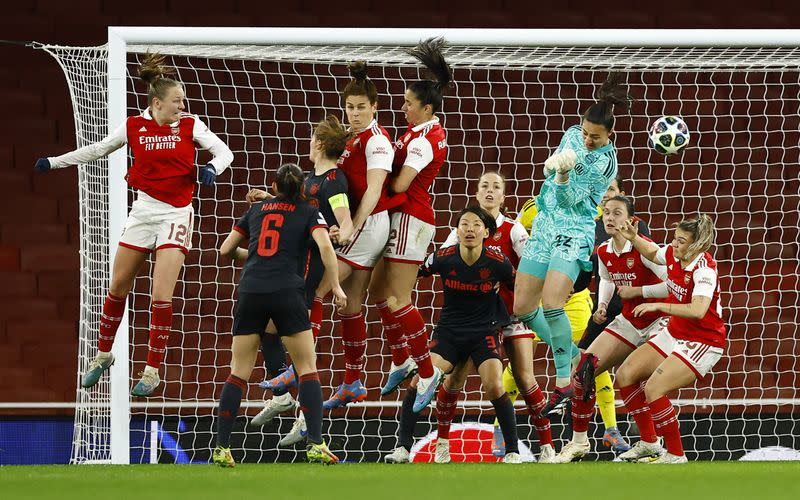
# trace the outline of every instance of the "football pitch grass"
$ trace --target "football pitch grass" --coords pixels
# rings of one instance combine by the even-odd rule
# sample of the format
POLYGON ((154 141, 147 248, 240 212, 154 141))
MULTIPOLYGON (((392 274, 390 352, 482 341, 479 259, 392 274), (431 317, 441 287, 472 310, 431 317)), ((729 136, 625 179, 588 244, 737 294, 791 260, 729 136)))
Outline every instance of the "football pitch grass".
POLYGON ((397 465, 366 463, 348 463, 327 467, 315 464, 238 464, 234 469, 223 469, 210 465, 166 465, 6 466, 0 467, 0 498, 11 500, 38 498, 119 500, 129 498, 143 500, 166 499, 172 500, 213 498, 292 499, 399 499, 410 500, 463 498, 515 500, 532 499, 552 500, 587 499, 667 499, 671 500, 800 499, 800 462, 696 462, 677 466, 601 462, 558 465, 523 464, 519 465, 493 464, 413 464, 397 465))

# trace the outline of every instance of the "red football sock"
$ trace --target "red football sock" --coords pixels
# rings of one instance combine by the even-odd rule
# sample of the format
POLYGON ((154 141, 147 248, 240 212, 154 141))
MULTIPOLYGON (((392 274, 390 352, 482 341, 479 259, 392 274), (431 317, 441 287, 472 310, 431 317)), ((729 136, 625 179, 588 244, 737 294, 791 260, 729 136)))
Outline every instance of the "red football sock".
POLYGON ((310 321, 313 335, 315 339, 318 337, 320 330, 322 321, 323 311, 323 299, 319 297, 315 297, 310 310, 310 321))
POLYGON ((153 301, 151 309, 151 321, 149 343, 149 349, 147 359, 147 365, 157 369, 159 368, 164 358, 166 350, 166 346, 170 335, 172 323, 172 301, 153 301))
POLYGON ((99 330, 98 351, 106 353, 111 351, 115 336, 125 310, 126 300, 124 297, 116 297, 109 292, 105 300, 100 319, 99 330))
POLYGON ((650 411, 654 422, 656 433, 664 438, 665 445, 668 452, 673 455, 680 456, 684 455, 684 450, 682 444, 679 425, 676 413, 672 405, 665 395, 653 401, 649 402, 650 411))
POLYGON ((650 443, 655 443, 657 439, 654 423, 650 408, 647 403, 644 393, 644 388, 642 383, 638 383, 623 387, 620 387, 620 394, 629 413, 634 419, 639 429, 641 440, 650 443))
POLYGON ((345 378, 344 382, 348 384, 360 379, 364 364, 364 355, 366 348, 366 326, 363 314, 360 312, 354 315, 340 315, 342 326, 342 338, 344 350, 345 364, 345 378))
POLYGON ((443 384, 438 391, 436 400, 437 422, 437 437, 440 439, 449 439, 449 431, 457 406, 457 402, 461 393, 461 389, 453 389, 449 392, 443 384))
POLYGON ((418 366, 418 373, 420 377, 425 378, 433 376, 433 368, 428 347, 428 339, 427 328, 424 321, 419 312, 412 304, 410 304, 394 312, 394 315, 399 323, 401 332, 407 340, 411 356, 418 366))
POLYGON ((588 401, 583 401, 585 391, 579 379, 577 377, 572 380, 575 388, 575 393, 572 399, 571 412, 573 432, 587 432, 590 420, 594 412, 596 397, 592 396, 588 401))
POLYGON ((404 340, 400 325, 388 306, 386 301, 384 300, 375 304, 381 317, 385 338, 389 342, 389 346, 391 351, 392 361, 396 367, 401 365, 408 359, 409 355, 407 345, 404 340))
POLYGON ((550 420, 546 417, 537 417, 546 404, 546 400, 538 384, 534 384, 529 390, 523 393, 523 398, 530 414, 532 423, 538 434, 540 446, 553 443, 550 420))

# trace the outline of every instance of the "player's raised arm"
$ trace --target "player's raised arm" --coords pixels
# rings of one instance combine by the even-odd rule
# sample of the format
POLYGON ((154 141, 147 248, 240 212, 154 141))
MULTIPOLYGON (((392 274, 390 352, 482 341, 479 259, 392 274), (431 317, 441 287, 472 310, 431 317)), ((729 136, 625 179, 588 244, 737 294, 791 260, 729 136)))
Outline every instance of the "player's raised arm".
POLYGON ((657 264, 663 264, 663 262, 658 259, 657 255, 659 251, 659 246, 653 242, 643 238, 638 235, 638 226, 626 221, 625 224, 620 227, 619 230, 623 237, 632 243, 633 245, 642 256, 648 260, 657 264))
POLYGON ((58 169, 90 162, 106 156, 127 144, 127 138, 126 134, 127 124, 123 123, 108 136, 99 142, 88 145, 68 153, 59 156, 43 158, 38 159, 35 165, 35 170, 41 172, 53 169, 58 169))

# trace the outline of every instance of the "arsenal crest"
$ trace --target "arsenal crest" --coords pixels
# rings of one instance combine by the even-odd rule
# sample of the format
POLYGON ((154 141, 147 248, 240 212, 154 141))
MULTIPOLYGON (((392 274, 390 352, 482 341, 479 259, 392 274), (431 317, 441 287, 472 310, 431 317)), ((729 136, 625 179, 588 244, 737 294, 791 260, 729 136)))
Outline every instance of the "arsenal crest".
POLYGON ((628 258, 626 262, 628 268, 631 269, 633 268, 635 261, 635 259, 633 258, 628 258))
POLYGON ((180 131, 179 127, 172 127, 171 130, 172 135, 178 135, 180 131))
POLYGON ((495 232, 494 236, 493 234, 493 239, 497 241, 501 239, 502 235, 501 233, 497 232, 495 232))
POLYGON ((489 278, 491 274, 491 271, 487 268, 483 268, 479 270, 479 273, 480 279, 485 280, 489 278))
POLYGON ((684 280, 685 284, 689 284, 692 278, 692 276, 688 274, 687 273, 684 277, 684 280))
POLYGON ((320 186, 317 184, 312 184, 309 190, 309 194, 312 196, 314 196, 318 193, 320 186))

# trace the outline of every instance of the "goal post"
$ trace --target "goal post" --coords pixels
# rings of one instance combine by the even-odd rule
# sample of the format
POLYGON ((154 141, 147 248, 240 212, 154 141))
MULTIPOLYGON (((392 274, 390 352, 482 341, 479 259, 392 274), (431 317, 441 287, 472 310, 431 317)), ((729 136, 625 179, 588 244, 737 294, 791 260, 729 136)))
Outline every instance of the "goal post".
MULTIPOLYGON (((608 70, 625 71, 636 101, 629 116, 619 116, 614 136, 620 163, 638 212, 650 224, 656 242, 667 242, 672 223, 701 211, 711 214, 719 228, 714 253, 720 265, 724 307, 730 336, 728 349, 708 380, 681 391, 676 399, 688 451, 696 458, 738 459, 748 452, 771 445, 799 448, 798 402, 800 337, 797 303, 800 191, 800 111, 796 98, 800 88, 800 30, 555 30, 110 27, 108 45, 91 48, 44 46, 65 70, 75 111, 78 147, 97 141, 146 105, 146 95, 134 72, 145 51, 166 54, 187 88, 188 111, 199 115, 234 150, 234 163, 212 189, 200 186, 195 203, 197 221, 192 250, 176 287, 173 329, 157 398, 132 402, 128 390, 146 355, 150 281, 142 270, 113 346, 117 364, 95 389, 78 389, 73 462, 104 461, 119 463, 152 461, 152 442, 160 443, 163 461, 204 461, 210 454, 214 404, 227 373, 236 270, 218 259, 216 249, 244 208, 246 188, 264 186, 281 162, 298 161, 305 170, 311 127, 329 112, 344 118, 338 92, 347 80, 346 62, 367 59, 370 77, 379 88, 379 121, 394 139, 405 126, 400 108, 406 84, 420 77, 420 67, 401 50, 431 36, 447 39, 446 57, 455 70, 455 88, 444 97, 442 115, 450 148, 448 160, 433 188, 437 218, 436 247, 444 241, 457 211, 474 199, 475 182, 482 171, 498 170, 508 179, 506 204, 513 213, 541 186, 541 165, 567 127, 578 122, 608 70), (693 141, 680 157, 663 157, 647 148, 647 125, 663 114, 683 115, 693 141)), ((79 371, 87 367, 96 346, 98 318, 131 197, 123 179, 130 156, 122 149, 108 158, 80 167, 81 239, 81 311, 79 371)), ((382 399, 376 395, 390 360, 373 306, 368 307, 369 336, 365 383, 370 391, 368 401, 327 417, 324 431, 349 460, 373 460, 394 444, 400 395, 382 399)), ((300 455, 277 447, 277 441, 292 425, 288 417, 279 417, 271 428, 255 429, 236 424, 233 441, 237 457, 250 461, 292 460, 300 455)), ((318 346, 324 395, 341 382, 341 343, 328 306, 318 346)), ((439 283, 423 279, 414 299, 430 326, 437 319, 439 283)), ((463 399, 464 422, 488 419, 490 414, 473 375, 463 399)), ((264 370, 255 371, 241 411, 252 417, 264 401, 256 383, 264 370)), ((552 386, 552 370, 539 346, 535 370, 542 388, 552 386)), ((528 414, 519 411, 520 436, 529 442, 528 414)), ((557 436, 565 422, 553 421, 557 436)), ((431 428, 427 415, 419 428, 431 428)), ((621 413, 620 427, 630 430, 621 413)))

